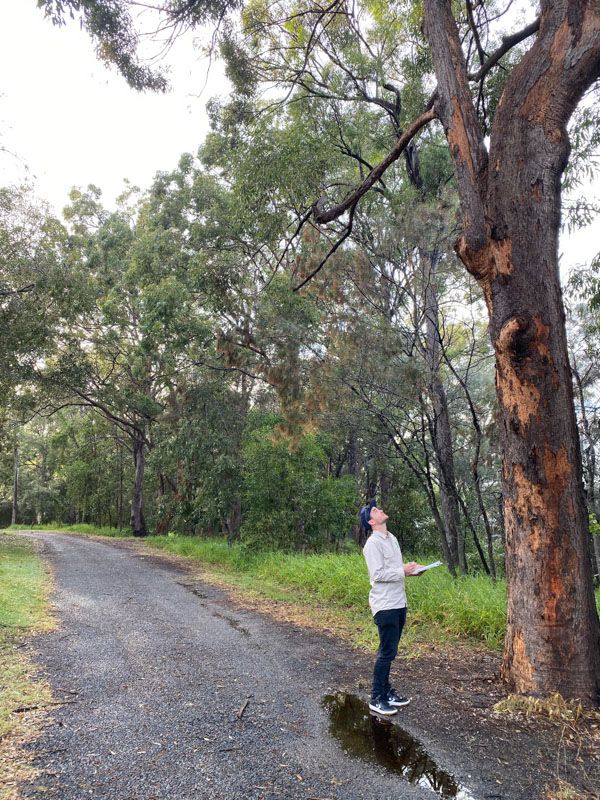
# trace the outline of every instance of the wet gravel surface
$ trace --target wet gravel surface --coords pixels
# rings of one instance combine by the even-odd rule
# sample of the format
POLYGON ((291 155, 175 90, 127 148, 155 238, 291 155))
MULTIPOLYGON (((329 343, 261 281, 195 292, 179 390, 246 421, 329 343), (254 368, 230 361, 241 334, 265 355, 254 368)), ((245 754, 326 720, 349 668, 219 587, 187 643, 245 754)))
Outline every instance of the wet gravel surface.
MULTIPOLYGON (((21 788, 23 798, 143 800, 274 800, 279 797, 306 800, 434 799, 442 794, 410 782, 382 766, 357 757, 329 732, 330 718, 321 701, 358 670, 366 681, 365 660, 327 636, 308 632, 235 607, 219 589, 193 580, 180 569, 150 554, 145 557, 113 543, 55 534, 32 533, 53 568, 57 587, 53 599, 59 621, 58 630, 35 640, 37 660, 58 698, 67 700, 51 712, 38 739, 30 745, 39 776, 21 788)), ((465 787, 458 800, 536 797, 521 785, 506 786, 500 761, 452 751, 458 742, 435 735, 434 711, 424 698, 420 714, 416 697, 408 711, 399 713, 397 721, 418 738, 435 762, 465 787)))

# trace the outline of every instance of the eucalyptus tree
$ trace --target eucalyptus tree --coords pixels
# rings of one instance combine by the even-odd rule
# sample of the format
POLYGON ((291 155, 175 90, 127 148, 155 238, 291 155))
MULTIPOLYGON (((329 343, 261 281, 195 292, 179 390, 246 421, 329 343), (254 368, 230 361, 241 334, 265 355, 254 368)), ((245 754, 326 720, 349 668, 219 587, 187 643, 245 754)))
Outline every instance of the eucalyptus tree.
POLYGON ((77 285, 70 282, 64 265, 63 256, 67 236, 65 228, 33 194, 28 186, 0 188, 0 326, 2 333, 0 340, 0 397, 7 398, 17 384, 26 384, 37 362, 43 357, 52 341, 56 328, 67 318, 78 291, 77 285))
POLYGON ((67 237, 65 228, 27 186, 8 186, 0 189, 0 335, 0 450, 7 450, 12 464, 12 503, 11 522, 19 521, 19 497, 22 454, 19 449, 19 431, 22 421, 33 413, 31 402, 31 381, 37 365, 51 352, 56 331, 67 323, 81 291, 76 281, 71 283, 63 260, 67 237))
MULTIPOLYGON (((507 548, 508 618, 503 674, 517 691, 560 692, 597 702, 600 686, 600 625, 593 597, 581 465, 558 270, 561 177, 569 157, 568 123, 585 93, 600 75, 600 11, 597 3, 578 0, 541 1, 538 16, 510 35, 495 3, 468 3, 463 14, 447 0, 424 0, 423 5, 408 3, 389 11, 395 20, 405 19, 408 24, 401 30, 378 5, 372 12, 375 23, 387 25, 390 40, 407 54, 398 77, 409 79, 419 58, 429 70, 433 93, 412 119, 406 118, 393 146, 353 192, 315 199, 311 218, 322 226, 348 213, 350 227, 358 201, 377 183, 423 128, 437 120, 442 125, 452 160, 460 203, 460 228, 456 249, 467 270, 477 279, 487 304, 497 369, 497 392, 503 430, 503 490, 507 548)), ((276 25, 287 48, 279 73, 294 89, 308 72, 308 61, 329 29, 348 27, 348 39, 359 35, 353 20, 369 14, 369 7, 348 7, 340 0, 327 6, 251 4, 248 18, 257 43, 269 41, 265 30, 276 25)), ((69 8, 82 11, 87 29, 99 40, 103 56, 114 61, 131 80, 136 41, 126 2, 112 4, 108 9, 98 0, 42 0, 41 5, 59 20, 69 8)), ((220 19, 239 7, 239 3, 201 0, 172 1, 161 8, 175 27, 220 19)), ((381 82, 349 78, 356 91, 380 98, 381 82)), ((236 58, 237 73, 252 71, 253 59, 236 58)), ((321 57, 334 63, 335 55, 324 50, 321 57)), ((278 81, 278 69, 272 71, 271 81, 278 81)))
POLYGON ((568 160, 567 124, 580 98, 599 76, 600 15, 594 3, 542 3, 540 17, 513 37, 505 37, 489 57, 481 44, 480 31, 490 29, 485 17, 478 26, 471 12, 464 27, 473 50, 464 54, 458 22, 448 2, 424 0, 425 27, 438 86, 427 108, 405 129, 390 154, 356 191, 332 208, 316 207, 315 220, 325 223, 350 210, 422 127, 439 118, 444 128, 453 161, 461 206, 461 229, 456 252, 482 287, 490 318, 490 333, 496 354, 498 399, 502 413, 504 515, 507 535, 508 625, 503 672, 518 691, 556 689, 597 701, 600 684, 600 627, 593 597, 578 437, 574 411, 557 261, 560 214, 560 177, 568 160), (470 81, 479 83, 479 98, 486 96, 486 76, 513 44, 534 35, 536 39, 508 77, 493 117, 478 115, 470 81), (480 64, 476 67, 468 57, 474 53, 480 64), (490 132, 489 151, 485 139, 485 126, 490 132))
POLYGON ((87 293, 70 325, 57 340, 55 354, 39 371, 41 386, 49 394, 48 411, 69 405, 89 406, 116 426, 132 455, 135 469, 131 506, 131 526, 135 536, 148 534, 143 511, 143 489, 147 451, 153 447, 152 428, 168 410, 170 401, 180 376, 185 373, 210 337, 206 321, 186 282, 186 254, 177 233, 154 218, 144 200, 109 214, 99 203, 99 193, 93 188, 84 193, 75 190, 67 214, 71 228, 70 247, 71 269, 87 281, 87 293))
MULTIPOLYGON (((548 691, 556 689, 597 701, 600 681, 600 627, 593 597, 579 447, 568 360, 557 261, 561 176, 568 159, 567 124, 582 96, 599 75, 600 15, 594 3, 541 3, 540 16, 512 36, 504 35, 489 22, 486 5, 470 8, 465 18, 455 17, 449 1, 425 0, 424 25, 437 87, 420 114, 408 122, 391 150, 356 189, 331 206, 323 196, 313 207, 313 220, 324 225, 347 213, 351 224, 359 199, 375 185, 423 127, 439 119, 449 144, 461 207, 457 254, 478 282, 486 299, 497 366, 497 393, 502 415, 504 516, 506 527, 509 614, 503 673, 518 691, 548 691), (500 95, 489 74, 514 45, 533 37, 533 44, 510 65, 500 95), (569 637, 557 633, 559 619, 567 622, 569 637), (478 102, 470 86, 477 86, 478 102), (482 46, 482 33, 490 43, 482 46)), ((318 50, 322 30, 337 23, 336 9, 312 9, 312 25, 304 19, 289 64, 302 72, 303 52, 318 50)))

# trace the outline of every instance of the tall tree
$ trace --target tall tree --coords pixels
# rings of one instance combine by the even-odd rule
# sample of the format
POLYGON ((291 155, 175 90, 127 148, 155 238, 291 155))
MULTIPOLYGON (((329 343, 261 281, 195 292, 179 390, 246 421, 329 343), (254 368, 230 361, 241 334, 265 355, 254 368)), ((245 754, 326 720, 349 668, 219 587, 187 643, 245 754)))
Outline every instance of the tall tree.
POLYGON ((153 205, 145 200, 109 215, 101 206, 97 191, 93 187, 86 193, 72 192, 73 204, 67 211, 71 226, 70 250, 73 274, 87 276, 87 293, 76 318, 57 340, 55 356, 38 369, 42 390, 48 394, 48 409, 55 409, 65 405, 88 406, 117 426, 127 440, 133 457, 134 473, 131 502, 131 528, 135 536, 145 536, 148 532, 143 509, 143 496, 147 453, 153 447, 152 430, 158 419, 168 411, 170 398, 181 374, 187 370, 203 347, 207 332, 206 323, 187 284, 185 244, 178 233, 152 212, 153 205))
POLYGON ((463 229, 457 244, 457 253, 482 287, 490 318, 490 334, 496 353, 497 394, 503 421, 503 485, 508 587, 508 625, 503 667, 504 675, 518 691, 548 692, 554 690, 598 701, 600 690, 600 627, 593 597, 578 434, 574 410, 558 265, 561 175, 568 158, 569 146, 566 126, 581 96, 600 74, 600 9, 596 2, 542 2, 538 36, 507 81, 492 123, 488 153, 471 93, 467 68, 450 3, 443 0, 424 0, 425 22, 438 84, 435 111, 443 125, 453 158, 461 204, 463 229))
MULTIPOLYGON (((437 118, 443 126, 454 167, 461 208, 461 229, 456 248, 466 268, 478 281, 486 300, 497 367, 496 380, 503 429, 503 487, 508 587, 508 627, 502 674, 518 692, 557 692, 598 702, 600 691, 600 625, 593 597, 580 454, 558 269, 561 177, 569 156, 567 125, 581 97, 600 75, 600 9, 597 0, 541 0, 539 18, 517 33, 503 38, 493 52, 487 54, 488 4, 468 2, 465 18, 456 18, 450 0, 423 0, 424 29, 438 87, 424 110, 402 130, 389 154, 370 171, 360 187, 330 209, 323 197, 313 206, 313 220, 322 226, 349 212, 350 228, 357 203, 380 179, 421 129, 437 118), (489 74, 512 47, 533 37, 533 43, 516 61, 503 86, 489 74)), ((314 82, 305 53, 317 50, 327 30, 335 31, 347 22, 347 39, 357 34, 357 13, 339 0, 327 7, 276 7, 289 55, 280 73, 290 80, 292 88, 314 82)), ((131 55, 131 34, 121 43, 110 28, 102 29, 90 12, 102 6, 98 0, 42 0, 42 5, 59 16, 69 7, 83 10, 87 28, 98 38, 108 35, 113 60, 119 65, 119 51, 131 55)), ((175 26, 220 17, 236 4, 214 0, 167 3, 165 11, 175 26)), ((369 93, 368 81, 347 78, 353 95, 369 93)), ((408 3, 405 9, 418 37, 419 8, 408 3)), ((231 61, 239 72, 252 64, 239 57, 231 61)), ((264 22, 253 31, 258 44, 265 33, 264 22)), ((323 50, 323 57, 335 63, 335 52, 323 50)), ((378 93, 381 75, 371 86, 378 93)), ((392 41, 399 30, 390 26, 392 41)), ((326 98, 328 87, 317 87, 326 98)), ((121 11, 128 5, 115 3, 121 11)))

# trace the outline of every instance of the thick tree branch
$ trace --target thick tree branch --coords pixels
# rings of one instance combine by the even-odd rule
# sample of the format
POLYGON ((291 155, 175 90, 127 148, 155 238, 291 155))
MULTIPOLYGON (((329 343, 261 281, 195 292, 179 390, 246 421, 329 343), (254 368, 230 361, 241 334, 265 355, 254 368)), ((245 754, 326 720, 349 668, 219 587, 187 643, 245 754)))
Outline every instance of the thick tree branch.
POLYGON ((0 290, 0 297, 7 297, 29 292, 35 288, 35 284, 33 283, 21 287, 17 289, 7 290, 0 290))
POLYGON ((299 284, 293 288, 293 291, 298 291, 316 276, 330 258, 350 235, 352 232, 353 227, 354 215, 356 208, 356 203, 350 208, 349 220, 348 224, 344 231, 315 269, 307 276, 299 284))
POLYGON ((469 85, 465 60, 456 23, 449 0, 424 0, 425 25, 438 84, 435 108, 445 130, 457 180, 462 213, 464 236, 469 247, 475 251, 483 247, 486 240, 484 205, 488 160, 482 132, 473 102, 469 85))
POLYGON ((315 222, 322 224, 333 221, 355 206, 366 192, 378 181, 392 163, 396 161, 413 138, 423 127, 436 118, 436 113, 433 109, 429 109, 419 116, 400 137, 386 158, 373 168, 363 183, 339 204, 329 209, 323 208, 323 197, 313 207, 313 218, 315 222))
POLYGON ((507 52, 518 44, 531 36, 539 30, 540 20, 538 17, 536 20, 522 30, 511 35, 502 38, 502 43, 498 49, 493 53, 489 57, 477 72, 467 74, 470 81, 480 81, 499 61, 507 52))

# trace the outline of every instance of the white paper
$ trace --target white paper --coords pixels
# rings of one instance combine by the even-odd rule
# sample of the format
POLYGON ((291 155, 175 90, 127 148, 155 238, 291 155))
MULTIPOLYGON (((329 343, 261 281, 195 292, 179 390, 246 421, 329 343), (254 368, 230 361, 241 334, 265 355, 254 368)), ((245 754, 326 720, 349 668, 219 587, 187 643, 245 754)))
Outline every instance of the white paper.
POLYGON ((425 566, 423 566, 418 569, 413 573, 411 574, 416 575, 417 575, 422 573, 430 569, 441 566, 443 562, 439 561, 435 561, 425 566))

